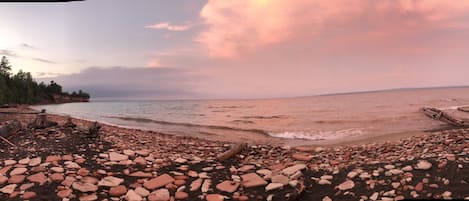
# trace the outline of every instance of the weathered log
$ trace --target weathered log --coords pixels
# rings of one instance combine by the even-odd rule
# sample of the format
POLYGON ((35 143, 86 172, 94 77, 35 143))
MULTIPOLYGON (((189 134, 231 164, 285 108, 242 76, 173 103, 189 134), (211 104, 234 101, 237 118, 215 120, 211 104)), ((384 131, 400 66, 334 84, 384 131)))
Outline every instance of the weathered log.
POLYGON ((425 108, 426 107, 422 108, 422 110, 426 115, 433 119, 442 121, 451 125, 459 127, 469 127, 469 121, 455 118, 443 111, 435 108, 425 108))
POLYGON ((221 162, 226 160, 234 156, 240 152, 246 147, 247 147, 247 143, 239 143, 235 145, 231 148, 231 149, 221 154, 217 157, 217 160, 221 162))
POLYGON ((0 128, 0 139, 12 146, 16 146, 8 140, 5 138, 8 137, 14 134, 19 130, 22 128, 21 123, 17 120, 13 120, 11 121, 7 121, 5 125, 1 127, 0 128))
POLYGON ((459 107, 458 110, 464 112, 469 112, 469 106, 465 106, 467 107, 459 107))
POLYGON ((41 112, 37 114, 36 118, 33 123, 32 123, 27 127, 43 129, 49 127, 56 126, 57 124, 57 122, 49 121, 47 120, 47 116, 46 111, 44 108, 41 112))
POLYGON ((8 136, 13 134, 17 132, 17 131, 21 129, 21 123, 17 120, 13 120, 11 121, 7 121, 5 125, 1 127, 0 128, 0 136, 4 137, 8 137, 8 136))

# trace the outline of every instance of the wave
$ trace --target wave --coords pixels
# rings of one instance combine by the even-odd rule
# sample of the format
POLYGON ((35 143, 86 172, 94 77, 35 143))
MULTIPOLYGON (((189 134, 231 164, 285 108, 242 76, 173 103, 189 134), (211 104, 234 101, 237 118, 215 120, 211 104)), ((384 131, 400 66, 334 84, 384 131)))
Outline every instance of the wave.
POLYGON ((131 121, 143 123, 153 123, 167 125, 171 125, 189 127, 209 128, 210 129, 230 130, 234 131, 247 132, 259 134, 267 136, 270 134, 266 131, 258 129, 245 129, 226 126, 210 125, 204 125, 188 123, 174 122, 164 121, 145 118, 133 117, 110 116, 109 116, 104 117, 118 119, 127 121, 131 121))
POLYGON ((286 118, 289 116, 283 115, 276 115, 272 116, 243 116, 240 118, 249 119, 277 119, 286 118))
POLYGON ((295 139, 312 140, 317 141, 328 140, 339 139, 347 137, 359 136, 364 134, 364 129, 362 128, 349 128, 351 129, 346 129, 335 131, 323 131, 313 132, 297 131, 275 132, 270 132, 269 135, 273 137, 283 138, 290 139, 295 139))

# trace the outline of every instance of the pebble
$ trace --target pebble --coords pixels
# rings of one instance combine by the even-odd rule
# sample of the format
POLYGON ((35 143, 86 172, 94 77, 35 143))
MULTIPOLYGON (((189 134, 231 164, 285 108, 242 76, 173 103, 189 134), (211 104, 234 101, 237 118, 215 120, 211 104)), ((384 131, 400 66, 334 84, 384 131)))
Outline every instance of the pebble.
POLYGON ((78 190, 78 191, 86 193, 87 192, 94 192, 98 190, 98 186, 95 185, 90 183, 80 182, 74 182, 72 185, 73 189, 78 190))
POLYGON ((24 192, 22 196, 22 197, 24 200, 28 200, 36 197, 38 195, 34 192, 24 192))
POLYGON ((15 189, 17 186, 17 184, 9 184, 11 185, 4 186, 4 187, 0 189, 0 192, 7 194, 9 194, 13 193, 15 189))
POLYGON ((176 192, 175 195, 175 199, 178 200, 183 200, 187 199, 189 195, 185 192, 176 192))
POLYGON ((164 175, 161 175, 148 181, 143 184, 145 188, 150 189, 148 190, 152 190, 158 188, 159 188, 168 184, 174 182, 174 178, 167 174, 162 174, 164 175))
POLYGON ((422 161, 419 161, 416 165, 415 169, 426 170, 430 169, 432 166, 433 165, 429 162, 425 160, 420 160, 422 161))
POLYGON ((352 180, 348 180, 344 182, 339 185, 338 188, 340 190, 347 190, 352 189, 355 185, 353 181, 352 180))
POLYGON ((241 175, 242 181, 243 186, 247 188, 254 187, 262 186, 267 185, 267 182, 261 177, 255 173, 251 173, 247 174, 241 175))
POLYGON ((298 164, 284 169, 283 168, 282 173, 286 175, 291 175, 298 171, 299 171, 306 168, 307 166, 304 164, 298 164))
POLYGON ((120 186, 111 187, 109 191, 109 195, 113 197, 119 197, 125 194, 126 194, 127 190, 126 186, 122 185, 118 185, 120 186))
POLYGON ((265 188, 266 193, 268 191, 269 191, 281 188, 285 185, 281 183, 269 183, 265 188))
POLYGON ((17 168, 13 169, 10 173, 10 176, 16 175, 20 175, 24 174, 27 170, 27 168, 25 168, 19 167, 21 168, 17 168))
POLYGON ((128 160, 129 156, 121 154, 114 152, 113 152, 109 153, 110 162, 111 161, 121 161, 128 160))
POLYGON ((139 201, 143 200, 143 198, 133 190, 128 190, 125 196, 125 199, 128 201, 139 201))
POLYGON ((164 188, 162 189, 161 189, 154 191, 148 196, 148 200, 151 201, 168 201, 170 198, 170 194, 168 190, 164 188))
POLYGON ((144 188, 140 187, 136 187, 138 188, 135 188, 135 192, 140 195, 140 196, 145 197, 149 196, 150 192, 144 188))
POLYGON ((240 184, 238 182, 234 182, 226 180, 216 185, 216 189, 220 190, 221 191, 232 193, 236 191, 238 188, 240 184))
POLYGON ((271 181, 273 183, 280 183, 284 185, 287 185, 289 182, 290 181, 289 178, 283 175, 274 175, 276 176, 272 176, 271 181))
POLYGON ((206 200, 209 201, 223 201, 224 199, 224 197, 222 195, 218 194, 209 194, 206 196, 206 200))

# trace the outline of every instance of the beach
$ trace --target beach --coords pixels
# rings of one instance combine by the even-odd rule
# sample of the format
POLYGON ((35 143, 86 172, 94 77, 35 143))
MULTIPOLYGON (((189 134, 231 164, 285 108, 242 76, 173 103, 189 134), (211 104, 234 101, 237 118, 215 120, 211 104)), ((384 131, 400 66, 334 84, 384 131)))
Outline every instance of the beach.
MULTIPOLYGON (((469 150, 469 129, 453 129, 414 135, 404 135, 400 138, 362 140, 353 144, 339 144, 327 146, 301 146, 297 147, 250 143, 242 152, 225 161, 218 161, 216 156, 230 149, 235 143, 230 141, 215 141, 184 136, 168 135, 151 131, 124 128, 101 124, 100 137, 95 139, 83 137, 84 128, 91 126, 92 122, 73 118, 76 128, 65 128, 66 116, 48 115, 48 120, 59 123, 58 125, 42 129, 23 129, 7 138, 15 147, 0 140, 0 199, 7 200, 124 200, 389 200, 416 199, 468 199, 469 161, 467 154, 469 150)), ((36 115, 11 114, 2 116, 1 123, 18 118, 24 126, 34 119, 36 115)), ((16 111, 32 111, 27 108, 10 108, 1 110, 16 111)))

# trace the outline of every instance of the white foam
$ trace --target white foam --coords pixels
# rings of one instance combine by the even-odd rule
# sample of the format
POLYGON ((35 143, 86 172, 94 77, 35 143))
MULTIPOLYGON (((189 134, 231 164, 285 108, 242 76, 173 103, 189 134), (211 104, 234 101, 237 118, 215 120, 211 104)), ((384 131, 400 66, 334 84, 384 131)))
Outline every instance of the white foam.
POLYGON ((297 131, 275 132, 269 132, 269 135, 273 137, 292 139, 302 139, 318 141, 321 140, 331 140, 344 138, 349 137, 353 137, 362 135, 365 133, 363 128, 349 128, 351 129, 346 129, 334 131, 321 131, 313 132, 297 131))

